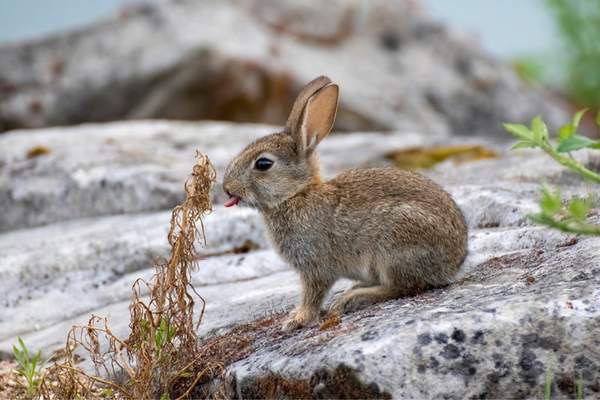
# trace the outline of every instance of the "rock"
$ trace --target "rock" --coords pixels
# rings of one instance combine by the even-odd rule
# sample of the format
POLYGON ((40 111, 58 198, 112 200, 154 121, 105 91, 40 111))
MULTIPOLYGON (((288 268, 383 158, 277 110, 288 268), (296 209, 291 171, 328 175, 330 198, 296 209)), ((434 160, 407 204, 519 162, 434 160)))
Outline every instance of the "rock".
POLYGON ((140 118, 203 119, 283 123, 299 88, 318 75, 327 74, 342 86, 342 99, 336 127, 343 130, 413 130, 435 135, 504 135, 500 122, 523 122, 540 113, 556 125, 567 119, 558 101, 521 81, 510 68, 493 59, 463 34, 447 28, 427 15, 415 0, 380 0, 371 2, 335 0, 324 5, 322 1, 264 0, 213 0, 200 2, 186 0, 129 6, 113 16, 81 29, 30 42, 0 45, 0 130, 140 118), (356 60, 369 60, 356 68, 356 60))
MULTIPOLYGON (((183 200, 183 183, 190 169, 196 149, 209 155, 217 170, 219 182, 228 162, 244 147, 257 138, 281 128, 264 125, 240 125, 224 123, 185 123, 154 121, 91 125, 69 128, 53 128, 34 131, 16 131, 0 136, 0 209, 5 210, 0 216, 0 231, 34 226, 69 219, 105 215, 154 211, 170 209, 183 200), (45 154, 28 158, 29 150, 40 147, 47 149, 45 154)), ((391 135, 374 133, 333 136, 323 146, 322 152, 325 172, 329 174, 350 166, 383 160, 385 153, 391 149, 424 144, 424 136, 413 133, 391 135), (340 151, 351 157, 344 159, 339 157, 340 151)), ((215 202, 224 201, 223 191, 215 190, 215 202)))
MULTIPOLYGON (((525 216, 537 210, 540 179, 563 188, 563 193, 585 195, 595 189, 536 151, 504 152, 506 146, 482 138, 453 138, 461 143, 481 144, 496 151, 500 158, 462 164, 446 161, 425 172, 448 188, 464 212, 469 226, 469 255, 455 284, 417 296, 380 303, 346 315, 339 321, 329 321, 321 330, 317 324, 287 335, 279 330, 280 321, 300 296, 298 278, 267 244, 258 212, 244 208, 224 209, 218 205, 205 222, 207 246, 198 243, 204 257, 193 275, 193 284, 206 301, 205 314, 198 335, 205 341, 248 335, 249 345, 227 362, 225 378, 197 388, 199 394, 219 386, 231 397, 270 397, 455 398, 542 397, 546 373, 554 373, 553 392, 557 397, 573 397, 573 380, 581 377, 587 397, 600 396, 600 355, 597 350, 600 315, 600 238, 577 237, 534 225, 525 216)), ((8 352, 20 335, 31 349, 43 349, 46 354, 64 345, 66 333, 72 325, 86 323, 91 313, 108 317, 112 331, 122 337, 128 334, 130 286, 136 278, 152 278, 151 258, 167 254, 168 208, 181 199, 183 181, 191 167, 195 148, 207 153, 220 173, 234 153, 249 141, 275 128, 263 125, 212 123, 172 123, 159 121, 119 123, 13 132, 0 137, 2 178, 0 252, 0 292, 5 293, 0 314, 0 353, 8 352), (39 145, 50 151, 27 159, 28 150, 39 145), (19 204, 26 199, 38 208, 28 208, 19 204)), ((323 142, 320 154, 328 177, 352 165, 385 165, 390 150, 438 143, 426 134, 393 132, 334 135, 323 142)), ((351 283, 341 280, 328 296, 325 306, 351 283)), ((590 151, 577 156, 590 167, 599 164, 590 151)))
MULTIPOLYGON (((600 263, 600 239, 582 239, 571 247, 535 247, 509 253, 488 259, 457 284, 413 298, 382 303, 344 317, 338 326, 324 331, 314 328, 270 340, 256 341, 250 355, 228 366, 226 384, 229 396, 237 398, 261 398, 269 384, 278 388, 280 398, 300 396, 291 391, 289 382, 306 382, 301 395, 308 397, 340 397, 344 390, 357 384, 370 388, 369 398, 538 398, 543 396, 545 375, 550 372, 556 376, 581 377, 587 396, 594 398, 600 394, 600 361, 598 331, 600 327, 600 263), (339 374, 340 370, 352 373, 336 386, 326 378, 339 374)), ((553 391, 559 398, 573 398, 575 389, 562 387, 554 380, 553 391)), ((478 246, 478 239, 473 237, 472 248, 478 246)))
MULTIPOLYGON (((155 257, 168 257, 169 248, 166 238, 170 216, 168 212, 161 213, 106 217, 54 224, 46 227, 10 232, 0 236, 0 291, 7 294, 1 300, 5 310, 0 317, 0 341, 32 329, 39 330, 63 320, 83 315, 116 302, 127 302, 131 295, 131 285, 139 276, 150 282, 153 272, 152 266, 155 257)), ((254 278, 283 269, 285 265, 272 254, 256 251, 266 247, 262 222, 253 210, 241 208, 227 213, 221 207, 206 218, 205 228, 212 233, 200 255, 215 257, 210 267, 202 267, 202 277, 196 276, 193 284, 200 286, 254 278), (243 255, 235 256, 251 251, 250 259, 243 255)))

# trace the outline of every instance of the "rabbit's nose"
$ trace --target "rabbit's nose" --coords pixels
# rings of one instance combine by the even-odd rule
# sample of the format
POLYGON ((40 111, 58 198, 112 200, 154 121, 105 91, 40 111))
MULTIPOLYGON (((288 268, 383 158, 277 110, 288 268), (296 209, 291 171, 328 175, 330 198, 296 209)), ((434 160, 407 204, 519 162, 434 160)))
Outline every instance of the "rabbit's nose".
POLYGON ((222 186, 225 193, 230 197, 232 196, 231 191, 230 183, 225 181, 224 181, 222 186))

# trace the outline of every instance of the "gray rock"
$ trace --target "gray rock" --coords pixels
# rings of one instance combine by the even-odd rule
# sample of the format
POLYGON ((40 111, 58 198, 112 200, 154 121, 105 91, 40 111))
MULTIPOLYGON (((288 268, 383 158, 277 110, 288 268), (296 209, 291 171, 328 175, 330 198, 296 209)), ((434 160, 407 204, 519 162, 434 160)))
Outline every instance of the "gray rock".
MULTIPOLYGON (((0 291, 7 294, 1 299, 4 310, 0 316, 0 341, 29 331, 42 329, 61 321, 83 315, 113 303, 128 300, 131 295, 131 286, 137 278, 151 279, 153 272, 152 265, 156 257, 168 257, 169 247, 166 238, 170 215, 167 211, 162 213, 106 217, 54 224, 46 227, 11 232, 0 235, 0 291)), ((203 266, 201 275, 194 276, 194 284, 201 286, 255 278, 284 268, 284 264, 271 254, 254 251, 266 248, 262 222, 253 210, 243 208, 225 211, 220 207, 205 219, 205 229, 211 233, 201 251, 201 255, 211 257, 211 266, 203 266), (250 260, 244 260, 245 256, 234 257, 233 254, 253 251, 250 260)))
POLYGON ((522 82, 510 68, 491 58, 465 35, 447 28, 429 17, 414 0, 382 0, 366 2, 355 0, 316 1, 270 0, 213 0, 200 2, 185 0, 131 6, 111 17, 85 28, 26 43, 0 45, 0 130, 139 118, 206 119, 282 123, 299 88, 317 75, 326 74, 341 84, 342 98, 337 127, 346 130, 416 130, 430 134, 503 135, 500 123, 504 121, 526 121, 539 112, 557 124, 566 118, 557 100, 522 82), (356 60, 368 60, 357 67, 356 60))
POLYGON ((457 284, 413 298, 387 302, 344 316, 339 326, 323 331, 315 328, 255 342, 252 354, 229 366, 226 386, 230 396, 240 398, 260 398, 269 393, 266 388, 275 385, 281 398, 298 397, 299 393, 290 390, 294 382, 306 382, 302 387, 305 396, 336 398, 359 383, 370 389, 370 397, 415 398, 543 398, 546 373, 553 373, 553 392, 557 398, 574 398, 574 380, 581 376, 586 397, 595 398, 600 394, 600 358, 598 332, 600 328, 600 239, 581 239, 575 245, 568 247, 545 246, 516 251, 492 258, 481 264, 457 284), (341 372, 345 372, 337 383, 329 378, 341 372))

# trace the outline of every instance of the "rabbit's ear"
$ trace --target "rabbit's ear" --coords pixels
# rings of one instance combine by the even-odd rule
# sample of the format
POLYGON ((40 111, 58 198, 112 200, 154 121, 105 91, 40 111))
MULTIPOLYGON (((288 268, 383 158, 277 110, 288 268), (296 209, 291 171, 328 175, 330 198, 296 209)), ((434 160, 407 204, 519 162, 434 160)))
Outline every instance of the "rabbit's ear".
POLYGON ((337 110, 339 90, 338 86, 334 84, 329 84, 319 90, 311 96, 308 100, 298 124, 297 131, 293 133, 300 148, 307 152, 312 151, 330 132, 334 124, 337 110))
POLYGON ((291 111, 286 124, 286 130, 290 133, 294 134, 299 124, 299 121, 305 107, 310 97, 319 90, 331 83, 331 80, 325 76, 320 76, 308 83, 302 90, 297 97, 291 111))

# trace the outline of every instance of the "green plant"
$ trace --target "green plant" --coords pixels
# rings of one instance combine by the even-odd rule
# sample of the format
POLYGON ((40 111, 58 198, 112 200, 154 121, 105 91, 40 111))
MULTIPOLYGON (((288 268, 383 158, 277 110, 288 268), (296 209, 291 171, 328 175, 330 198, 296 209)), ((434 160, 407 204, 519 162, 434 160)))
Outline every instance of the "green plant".
MULTIPOLYGON (((553 143, 550 138, 547 127, 539 115, 532 120, 530 127, 519 124, 504 123, 504 128, 519 140, 511 149, 530 148, 539 148, 559 163, 582 176, 583 178, 600 184, 600 174, 587 168, 572 157, 570 153, 583 148, 600 149, 600 142, 595 141, 576 133, 580 121, 586 110, 580 110, 570 122, 561 127, 556 137, 557 143, 553 143)), ((577 197, 571 199, 564 205, 559 191, 552 191, 545 183, 542 188, 542 197, 540 203, 541 211, 528 217, 536 222, 567 232, 594 235, 600 235, 600 226, 590 223, 587 218, 589 210, 597 199, 590 197, 584 199, 577 197)), ((595 120, 600 127, 600 113, 595 120)))
POLYGON ((105 388, 100 391, 99 396, 103 398, 110 398, 108 399, 114 398, 114 391, 110 388, 105 388))
POLYGON ((554 19, 563 44, 561 59, 566 59, 566 88, 570 95, 579 103, 595 107, 600 106, 600 39, 600 2, 596 0, 544 0, 548 7, 554 19))
POLYGON ((169 323, 166 318, 163 317, 158 328, 155 333, 154 341, 156 346, 157 358, 159 358, 162 350, 166 343, 170 342, 175 335, 176 331, 174 326, 169 323))
POLYGON ((576 384, 576 399, 578 400, 582 400, 584 399, 583 386, 583 380, 581 376, 577 379, 576 384))
POLYGON ((575 383, 575 398, 578 400, 583 400, 583 379, 580 374, 579 377, 575 383))
POLYGON ((553 377, 553 373, 551 369, 547 369, 544 384, 544 400, 550 400, 551 398, 552 389, 553 377))
POLYGON ((518 76, 523 80, 529 83, 535 83, 543 81, 544 73, 544 65, 540 62, 539 57, 529 56, 523 56, 515 59, 512 64, 518 76))
POLYGON ((15 345, 13 345, 13 353, 17 362, 18 366, 17 370, 18 374, 24 378, 26 383, 26 390, 29 395, 33 395, 37 393, 41 377, 42 362, 41 355, 41 351, 39 351, 33 355, 31 355, 22 338, 18 336, 18 343, 20 349, 15 345))
POLYGON ((191 283, 191 272, 198 267, 199 258, 196 247, 199 239, 204 239, 203 216, 210 212, 212 208, 210 193, 216 178, 216 172, 208 157, 198 154, 196 163, 184 187, 186 196, 184 202, 173 209, 167 238, 171 248, 170 257, 155 262, 155 273, 150 283, 140 278, 132 286, 132 302, 130 306, 130 331, 127 338, 120 338, 113 333, 106 318, 92 315, 87 324, 73 326, 67 336, 63 360, 54 364, 46 377, 51 377, 55 385, 46 385, 47 378, 40 385, 41 395, 45 398, 96 398, 103 395, 126 399, 154 399, 187 398, 199 382, 222 372, 221 364, 207 358, 206 352, 202 349, 197 336, 197 329, 203 317, 204 301, 191 283), (105 371, 107 377, 90 374, 76 365, 75 350, 88 352, 97 371, 105 371), (199 308, 200 314, 195 313, 199 308))

